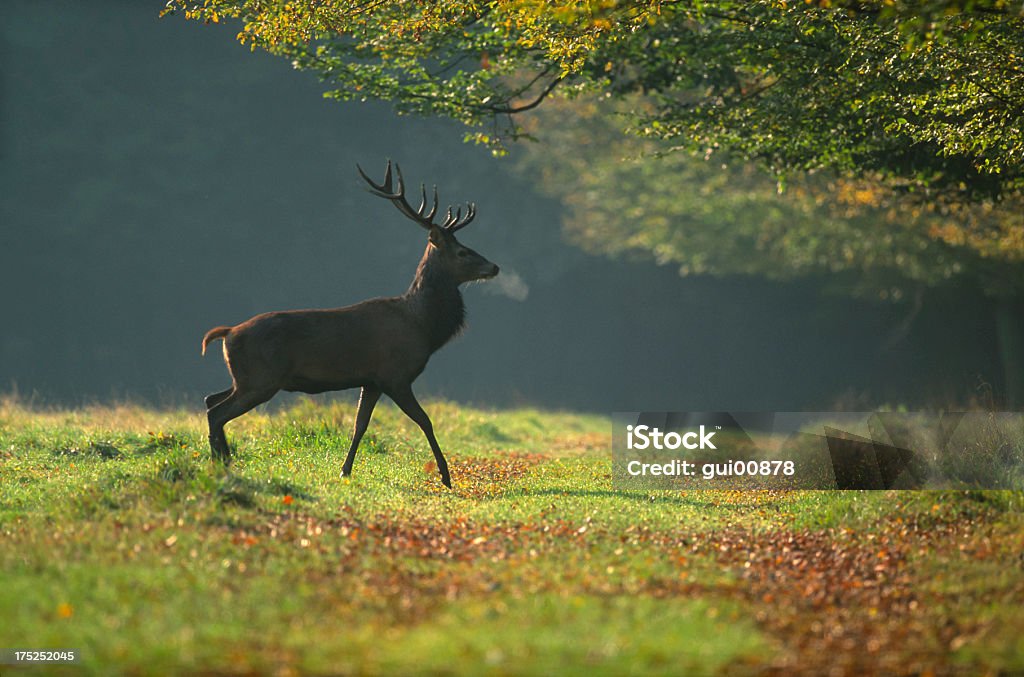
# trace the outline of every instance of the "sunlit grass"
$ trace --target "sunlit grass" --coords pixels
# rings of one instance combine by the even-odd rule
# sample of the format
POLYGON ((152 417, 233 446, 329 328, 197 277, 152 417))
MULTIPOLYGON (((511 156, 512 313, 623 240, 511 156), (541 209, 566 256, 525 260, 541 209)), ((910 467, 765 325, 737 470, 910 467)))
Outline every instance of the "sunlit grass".
MULTIPOLYGON (((946 566, 962 584, 921 586, 974 627, 1024 620, 1016 611, 985 609, 1021 589, 1022 574, 1008 565, 1020 517, 1012 498, 932 492, 649 492, 612 489, 609 422, 605 418, 531 410, 489 411, 439 401, 426 404, 451 464, 454 490, 442 488, 422 433, 392 406, 379 407, 350 478, 339 478, 353 413, 351 405, 301 400, 277 412, 253 412, 227 427, 236 458, 229 472, 209 462, 204 416, 194 411, 151 411, 137 407, 35 410, 9 400, 0 405, 0 608, 5 610, 0 646, 75 647, 83 652, 85 673, 187 674, 200 670, 267 673, 358 673, 547 674, 555 672, 678 674, 749 671, 790 664, 800 652, 793 618, 826 619, 829 612, 808 604, 792 576, 805 575, 792 551, 780 551, 779 567, 794 566, 769 594, 748 585, 742 550, 750 540, 789 542, 790 534, 831 534, 871 559, 880 547, 914 553, 923 572, 946 566), (975 541, 996 529, 1006 544, 989 547, 982 567, 953 547, 915 544, 940 526, 966 521, 979 525, 975 541), (994 588, 985 567, 1003 567, 1006 572, 994 588), (977 599, 965 608, 953 599, 977 599)), ((1005 669, 1023 665, 1016 639, 993 631, 956 647, 957 660, 1005 669)), ((929 659, 933 667, 954 659, 949 647, 929 659)), ((885 559, 897 581, 905 559, 885 559)), ((929 633, 913 650, 937 651, 929 633)), ((946 627, 942 614, 928 618, 925 629, 946 627)), ((850 613, 880 613, 854 606, 850 613)))

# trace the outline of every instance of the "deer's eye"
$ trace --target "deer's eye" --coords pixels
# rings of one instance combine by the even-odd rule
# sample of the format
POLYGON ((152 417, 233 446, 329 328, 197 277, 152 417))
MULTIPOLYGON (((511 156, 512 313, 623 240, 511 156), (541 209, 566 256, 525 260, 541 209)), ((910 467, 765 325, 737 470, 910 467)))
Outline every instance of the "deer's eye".
POLYGON ((468 251, 464 249, 463 250, 459 250, 457 254, 458 257, 463 258, 469 255, 468 251))

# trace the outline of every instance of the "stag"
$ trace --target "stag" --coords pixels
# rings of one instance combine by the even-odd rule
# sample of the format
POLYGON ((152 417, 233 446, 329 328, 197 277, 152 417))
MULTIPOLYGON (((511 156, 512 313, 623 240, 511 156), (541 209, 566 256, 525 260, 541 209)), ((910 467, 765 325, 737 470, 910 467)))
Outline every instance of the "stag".
POLYGON ((209 342, 223 338, 223 355, 232 379, 232 387, 205 397, 212 460, 229 463, 231 454, 224 431, 225 424, 272 398, 279 391, 317 393, 361 387, 351 444, 342 468, 342 476, 350 476, 356 452, 381 394, 387 395, 422 430, 433 453, 444 486, 451 488, 450 472, 428 416, 413 393, 412 384, 424 369, 431 355, 463 329, 465 313, 460 284, 495 277, 500 268, 457 240, 454 234, 472 222, 476 214, 475 204, 469 203, 465 214, 449 207, 443 221, 434 223, 439 210, 436 185, 429 211, 426 187, 421 185, 422 200, 415 210, 405 198, 405 186, 399 166, 388 161, 383 183, 377 184, 357 166, 371 193, 391 201, 402 214, 428 231, 428 242, 409 289, 401 296, 371 299, 343 308, 282 311, 261 314, 235 326, 217 326, 206 333, 201 343, 204 356, 209 342))

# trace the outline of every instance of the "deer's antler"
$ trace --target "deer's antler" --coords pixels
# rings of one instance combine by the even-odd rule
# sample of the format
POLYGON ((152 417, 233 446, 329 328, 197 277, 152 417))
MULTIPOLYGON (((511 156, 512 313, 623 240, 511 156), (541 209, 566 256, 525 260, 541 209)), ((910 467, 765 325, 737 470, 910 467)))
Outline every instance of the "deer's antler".
POLYGON ((453 233, 468 225, 476 216, 475 204, 467 202, 467 214, 462 217, 462 208, 458 207, 453 215, 451 206, 448 207, 444 221, 437 225, 433 220, 438 210, 438 197, 436 184, 434 187, 432 205, 427 212, 428 199, 425 185, 421 184, 421 205, 415 210, 405 197, 405 186, 400 168, 396 162, 394 166, 394 180, 392 172, 392 162, 388 160, 383 182, 379 184, 370 179, 357 163, 357 170, 370 187, 370 192, 380 197, 390 200, 403 215, 419 224, 426 229, 436 226, 453 233))

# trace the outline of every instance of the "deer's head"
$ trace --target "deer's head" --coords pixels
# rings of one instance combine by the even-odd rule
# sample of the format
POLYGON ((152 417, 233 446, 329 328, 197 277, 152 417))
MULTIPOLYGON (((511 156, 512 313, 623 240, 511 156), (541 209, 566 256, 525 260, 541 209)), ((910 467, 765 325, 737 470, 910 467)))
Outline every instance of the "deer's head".
POLYGON ((371 180, 357 164, 357 170, 370 187, 370 192, 391 201, 402 214, 428 231, 428 243, 424 261, 445 271, 458 284, 478 280, 493 278, 499 271, 499 267, 475 251, 461 244, 454 234, 475 219, 476 211, 474 203, 467 203, 465 216, 460 205, 453 214, 452 207, 448 207, 445 217, 439 224, 433 220, 438 213, 438 197, 436 185, 433 190, 433 199, 429 209, 425 185, 421 184, 421 205, 414 210, 405 197, 405 187, 400 168, 395 164, 392 172, 392 164, 389 159, 383 182, 378 184, 371 180))

